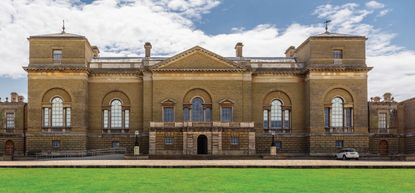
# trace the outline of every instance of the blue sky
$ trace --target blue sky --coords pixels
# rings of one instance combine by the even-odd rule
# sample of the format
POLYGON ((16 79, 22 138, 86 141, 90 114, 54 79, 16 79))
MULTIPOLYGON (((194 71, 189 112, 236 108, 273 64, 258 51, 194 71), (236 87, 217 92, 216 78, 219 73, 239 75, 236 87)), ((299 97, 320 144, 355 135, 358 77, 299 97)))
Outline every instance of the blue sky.
POLYGON ((81 4, 78 0, 27 0, 17 1, 6 0, 0 2, 0 41, 6 46, 0 50, 0 66, 0 97, 5 98, 12 90, 27 96, 27 86, 25 72, 21 70, 21 66, 27 65, 28 49, 26 38, 30 35, 59 32, 62 18, 66 20, 68 32, 85 35, 90 41, 101 49, 102 56, 142 56, 142 44, 146 41, 151 41, 155 55, 171 55, 195 45, 200 45, 225 56, 233 55, 233 45, 238 41, 244 42, 247 56, 282 56, 284 49, 291 45, 297 46, 310 35, 323 32, 322 22, 328 18, 334 21, 329 30, 336 32, 366 35, 369 39, 367 45, 368 55, 367 64, 376 68, 369 74, 369 96, 380 95, 388 91, 393 93, 400 100, 415 96, 415 88, 411 87, 415 82, 415 37, 415 23, 409 18, 415 18, 415 1, 408 0, 404 1, 381 0, 377 1, 315 0, 276 1, 272 0, 200 0, 196 1, 180 0, 169 1, 165 0, 111 0, 91 1, 83 0, 81 4))

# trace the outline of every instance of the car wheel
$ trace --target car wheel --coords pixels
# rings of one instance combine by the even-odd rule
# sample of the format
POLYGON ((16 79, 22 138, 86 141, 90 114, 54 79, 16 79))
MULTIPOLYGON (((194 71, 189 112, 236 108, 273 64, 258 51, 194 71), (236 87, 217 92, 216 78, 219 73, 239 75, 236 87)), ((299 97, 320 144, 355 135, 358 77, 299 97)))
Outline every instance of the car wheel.
POLYGON ((343 155, 343 160, 346 160, 347 159, 345 155, 343 155))

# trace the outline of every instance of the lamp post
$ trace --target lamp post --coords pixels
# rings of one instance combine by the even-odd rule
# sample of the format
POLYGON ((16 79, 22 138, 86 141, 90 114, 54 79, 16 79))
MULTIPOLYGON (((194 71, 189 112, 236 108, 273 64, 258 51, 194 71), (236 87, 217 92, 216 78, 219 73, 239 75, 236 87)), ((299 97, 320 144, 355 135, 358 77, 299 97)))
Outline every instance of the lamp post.
POLYGON ((135 132, 135 140, 134 151, 134 155, 138 155, 140 154, 139 149, 139 140, 138 142, 139 138, 138 140, 139 135, 139 131, 137 129, 135 132))
POLYGON ((275 136, 274 138, 275 134, 275 131, 270 131, 272 136, 272 141, 270 149, 270 155, 272 156, 276 156, 276 147, 275 136))

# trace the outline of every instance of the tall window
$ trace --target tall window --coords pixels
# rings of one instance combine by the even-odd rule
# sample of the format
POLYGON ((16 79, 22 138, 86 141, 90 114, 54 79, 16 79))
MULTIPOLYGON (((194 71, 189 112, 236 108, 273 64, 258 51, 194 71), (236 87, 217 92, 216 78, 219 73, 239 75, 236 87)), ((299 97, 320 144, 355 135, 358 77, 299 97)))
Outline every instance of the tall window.
POLYGON ((64 118, 63 101, 61 98, 57 97, 56 97, 52 99, 52 127, 63 127, 64 125, 64 118))
POLYGON ((291 128, 291 124, 290 110, 288 109, 284 109, 282 105, 283 103, 279 100, 273 100, 271 103, 270 109, 265 109, 263 112, 263 120, 264 128, 277 129, 287 129, 291 128))
POLYGON ((122 101, 118 99, 114 99, 110 102, 110 106, 106 107, 102 110, 102 119, 103 129, 127 129, 129 128, 130 118, 130 110, 125 107, 123 107, 122 101))
POLYGON ((343 57, 343 51, 340 49, 337 49, 333 50, 333 58, 336 59, 342 59, 343 57))
POLYGON ((6 129, 14 129, 15 127, 15 113, 13 112, 7 112, 6 115, 6 129))
POLYGON ((122 128, 122 106, 121 101, 116 99, 111 102, 111 128, 122 128))
POLYGON ((324 109, 324 116, 325 128, 341 128, 346 127, 344 128, 349 128, 353 127, 353 109, 349 107, 350 108, 345 108, 343 99, 339 97, 334 97, 331 102, 331 106, 324 109))
POLYGON ((53 50, 52 56, 53 58, 53 62, 56 63, 61 63, 62 57, 62 50, 53 50))
POLYGON ((172 107, 163 107, 163 121, 166 122, 173 122, 174 120, 174 108, 172 107))
POLYGON ((378 127, 381 129, 386 129, 387 127, 387 114, 385 113, 379 113, 378 116, 378 127))
POLYGON ((184 121, 190 121, 190 109, 188 107, 184 107, 183 110, 183 117, 184 121))
POLYGON ((337 97, 336 97, 332 99, 332 103, 331 118, 331 127, 343 127, 343 101, 341 98, 337 97))
POLYGON ((204 121, 203 103, 203 101, 202 99, 197 97, 192 100, 192 121, 196 122, 200 121, 204 121))
POLYGON ((224 122, 231 122, 232 120, 232 107, 222 107, 221 110, 221 121, 224 122))

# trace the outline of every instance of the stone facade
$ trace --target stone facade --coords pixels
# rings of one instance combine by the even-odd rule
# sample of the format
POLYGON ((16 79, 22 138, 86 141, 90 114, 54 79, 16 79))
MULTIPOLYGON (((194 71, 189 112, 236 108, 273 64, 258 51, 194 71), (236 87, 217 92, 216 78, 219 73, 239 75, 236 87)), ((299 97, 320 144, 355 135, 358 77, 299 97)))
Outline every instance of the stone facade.
MULTIPOLYGON (((131 153, 137 137, 141 153, 153 156, 174 156, 183 157, 204 154, 215 156, 256 156, 269 154, 273 136, 280 156, 329 156, 344 147, 354 147, 362 154, 375 153, 379 139, 389 137, 391 144, 400 143, 396 136, 378 136, 369 126, 372 116, 367 101, 367 74, 370 69, 365 63, 365 37, 332 33, 328 32, 310 37, 297 48, 291 46, 286 53, 286 57, 243 57, 243 43, 236 43, 236 57, 224 57, 198 46, 191 48, 171 57, 151 57, 151 43, 145 43, 145 57, 100 58, 98 48, 91 45, 84 36, 63 32, 61 33, 33 36, 29 37, 29 65, 23 68, 28 72, 28 104, 19 102, 19 112, 25 112, 15 118, 26 125, 17 133, 26 138, 16 139, 18 153, 25 154, 78 151, 114 148, 124 148, 131 153)), ((411 144, 410 140, 404 140, 402 144, 411 144)), ((412 109, 406 106, 402 109, 412 109)))

